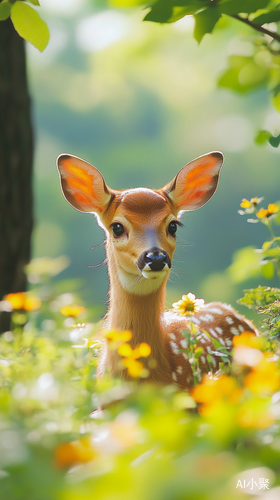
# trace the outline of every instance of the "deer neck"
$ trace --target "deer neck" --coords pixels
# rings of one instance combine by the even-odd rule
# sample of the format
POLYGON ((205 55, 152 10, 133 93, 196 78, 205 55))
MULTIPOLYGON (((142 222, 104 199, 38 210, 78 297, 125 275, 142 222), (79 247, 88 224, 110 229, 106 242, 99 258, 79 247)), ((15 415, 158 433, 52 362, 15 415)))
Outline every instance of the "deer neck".
POLYGON ((115 258, 111 255, 108 261, 108 269, 110 285, 109 294, 109 309, 107 315, 106 326, 113 329, 124 330, 130 330, 133 334, 130 344, 134 348, 141 343, 145 342, 151 346, 153 358, 160 362, 163 355, 165 357, 164 339, 161 321, 161 316, 164 311, 165 305, 165 298, 167 275, 161 283, 157 280, 149 280, 141 277, 140 281, 134 276, 127 276, 123 273, 121 274, 116 264, 115 258))

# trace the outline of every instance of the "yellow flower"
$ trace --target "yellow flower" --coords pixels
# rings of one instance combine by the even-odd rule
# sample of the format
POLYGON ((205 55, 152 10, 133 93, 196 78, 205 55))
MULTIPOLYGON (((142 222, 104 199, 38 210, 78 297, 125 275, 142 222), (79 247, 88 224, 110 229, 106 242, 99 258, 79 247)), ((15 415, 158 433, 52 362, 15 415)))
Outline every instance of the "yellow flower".
POLYGON ((66 305, 61 308, 60 311, 64 316, 72 317, 76 317, 84 312, 85 308, 81 306, 75 305, 66 305))
POLYGON ((261 208, 257 214, 256 214, 259 219, 268 218, 270 217, 279 211, 279 207, 277 205, 273 204, 269 204, 267 209, 265 209, 261 208))
POLYGON ((243 198, 241 203, 240 206, 245 209, 252 208, 254 208, 261 200, 260 198, 254 197, 253 199, 252 197, 250 201, 244 198, 243 198))
POLYGON ((39 308, 41 304, 41 300, 39 298, 28 295, 23 292, 17 292, 19 293, 14 293, 8 294, 5 298, 12 306, 14 310, 23 309, 27 311, 31 311, 39 308))
POLYGON ((120 332, 116 330, 113 329, 108 331, 105 334, 105 336, 109 342, 115 341, 118 342, 125 342, 129 341, 132 337, 132 335, 131 331, 124 331, 120 332))
POLYGON ((127 368, 129 375, 136 378, 140 376, 142 372, 144 367, 143 363, 137 361, 138 358, 147 357, 151 354, 151 350, 150 346, 146 343, 142 343, 133 350, 127 342, 118 347, 118 353, 123 357, 122 364, 127 368))
POLYGON ((173 310, 179 314, 184 316, 191 315, 195 314, 200 308, 204 306, 205 302, 203 299, 197 299, 195 295, 191 293, 186 294, 188 295, 183 295, 181 300, 172 304, 173 310))
POLYGON ((95 457, 96 453, 92 446, 89 438, 86 437, 81 439, 74 441, 66 443, 62 443, 58 445, 55 451, 55 458, 56 464, 60 467, 68 467, 76 463, 85 463, 91 461, 95 457))

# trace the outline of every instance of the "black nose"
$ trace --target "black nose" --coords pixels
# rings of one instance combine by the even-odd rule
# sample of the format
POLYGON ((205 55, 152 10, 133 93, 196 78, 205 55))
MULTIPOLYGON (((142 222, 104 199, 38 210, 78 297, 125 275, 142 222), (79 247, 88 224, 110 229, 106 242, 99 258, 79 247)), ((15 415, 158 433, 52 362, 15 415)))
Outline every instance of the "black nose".
POLYGON ((156 247, 154 247, 142 253, 139 258, 137 263, 139 270, 143 270, 147 264, 151 271, 161 271, 165 267, 166 263, 170 269, 171 267, 171 263, 170 259, 168 255, 165 251, 160 249, 156 247))

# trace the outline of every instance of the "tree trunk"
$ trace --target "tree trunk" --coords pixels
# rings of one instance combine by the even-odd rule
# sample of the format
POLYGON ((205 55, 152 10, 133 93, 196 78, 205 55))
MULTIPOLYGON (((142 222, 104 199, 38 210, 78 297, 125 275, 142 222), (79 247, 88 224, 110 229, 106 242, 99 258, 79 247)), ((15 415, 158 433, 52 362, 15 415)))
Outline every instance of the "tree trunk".
MULTIPOLYGON (((24 267, 29 261, 31 249, 31 235, 33 224, 32 171, 33 155, 33 135, 31 119, 30 100, 27 81, 26 68, 25 42, 16 32, 10 20, 0 22, 0 300, 7 294, 26 290, 27 282, 24 267)), ((9 326, 9 316, 3 313, 0 318, 0 330, 5 331, 9 326)))

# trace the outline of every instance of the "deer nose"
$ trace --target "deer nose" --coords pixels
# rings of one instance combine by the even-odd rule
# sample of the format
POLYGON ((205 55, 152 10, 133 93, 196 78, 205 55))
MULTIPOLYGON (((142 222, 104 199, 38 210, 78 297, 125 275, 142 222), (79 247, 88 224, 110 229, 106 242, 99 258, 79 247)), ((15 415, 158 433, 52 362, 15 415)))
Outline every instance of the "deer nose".
POLYGON ((146 270, 159 271, 163 270, 166 265, 171 269, 171 262, 167 252, 156 247, 154 247, 142 253, 137 261, 137 265, 140 270, 146 270))

